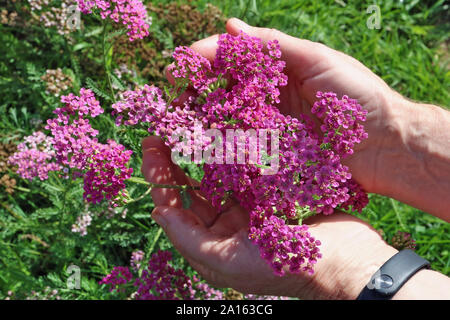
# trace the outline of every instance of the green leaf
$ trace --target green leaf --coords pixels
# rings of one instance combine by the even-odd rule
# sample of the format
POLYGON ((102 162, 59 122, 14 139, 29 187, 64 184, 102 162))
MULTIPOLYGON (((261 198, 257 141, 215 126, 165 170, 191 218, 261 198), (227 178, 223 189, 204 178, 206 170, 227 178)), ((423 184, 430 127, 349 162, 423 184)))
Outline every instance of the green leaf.
POLYGON ((121 29, 117 30, 113 32, 111 32, 107 35, 106 35, 105 39, 108 41, 114 38, 115 37, 122 35, 126 33, 126 30, 124 29, 121 29))
POLYGON ((419 233, 425 232, 426 230, 426 228, 425 227, 420 225, 416 225, 415 227, 415 231, 419 233))
POLYGON ((90 89, 97 95, 109 101, 112 101, 112 98, 105 92, 97 87, 95 83, 90 77, 86 78, 86 83, 89 89, 90 89))
POLYGON ((170 99, 171 95, 169 88, 166 86, 164 86, 164 90, 168 99, 170 99))
POLYGON ((83 36, 88 37, 94 36, 100 34, 103 30, 103 26, 102 26, 95 28, 88 32, 83 36))
POLYGON ((192 200, 190 194, 186 191, 188 190, 182 189, 180 193, 183 207, 185 209, 189 209, 192 203, 192 200))
POLYGON ((122 91, 127 90, 127 88, 124 83, 123 83, 121 79, 120 79, 113 73, 110 74, 113 84, 114 84, 122 91))
POLYGON ((26 68, 28 75, 28 79, 32 81, 40 81, 40 74, 37 70, 35 65, 32 63, 26 63, 26 68))
POLYGON ((77 51, 87 48, 92 47, 93 45, 93 44, 85 42, 83 42, 76 44, 73 48, 74 53, 76 51, 77 51))

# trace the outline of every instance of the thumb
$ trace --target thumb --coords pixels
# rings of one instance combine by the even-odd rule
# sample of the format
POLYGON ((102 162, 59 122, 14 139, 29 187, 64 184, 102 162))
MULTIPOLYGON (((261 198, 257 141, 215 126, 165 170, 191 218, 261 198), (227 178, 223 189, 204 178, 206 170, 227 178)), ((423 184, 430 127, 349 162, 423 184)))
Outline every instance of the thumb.
POLYGON ((152 217, 163 229, 174 246, 186 259, 191 260, 204 265, 213 265, 219 262, 214 260, 218 257, 213 254, 213 249, 221 240, 214 234, 208 230, 197 216, 190 211, 168 206, 157 206, 152 213, 152 217))
POLYGON ((268 41, 274 40, 278 40, 282 51, 282 59, 286 61, 288 66, 293 65, 298 66, 300 69, 305 70, 315 65, 318 61, 317 55, 322 53, 327 47, 322 44, 303 39, 295 38, 276 29, 255 27, 251 26, 239 19, 235 18, 232 18, 227 21, 226 28, 227 32, 232 35, 238 35, 240 31, 242 31, 251 36, 259 38, 263 41, 264 45, 266 45, 268 41))
POLYGON ((280 41, 284 40, 284 38, 289 36, 278 30, 270 28, 266 28, 254 27, 249 25, 243 21, 237 18, 231 18, 227 21, 226 28, 227 32, 232 35, 237 35, 241 31, 251 36, 261 38, 265 45, 270 40, 276 40, 280 41))

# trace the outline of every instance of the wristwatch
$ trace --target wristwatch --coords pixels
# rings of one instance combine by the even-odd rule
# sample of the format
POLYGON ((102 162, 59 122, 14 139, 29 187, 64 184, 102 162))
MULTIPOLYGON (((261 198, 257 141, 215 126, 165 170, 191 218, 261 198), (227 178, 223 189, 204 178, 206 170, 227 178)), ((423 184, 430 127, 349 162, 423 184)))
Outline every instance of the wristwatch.
POLYGON ((395 294, 415 273, 424 268, 430 268, 430 263, 411 250, 406 249, 399 252, 389 259, 371 278, 369 282, 358 296, 357 300, 390 300, 395 294))

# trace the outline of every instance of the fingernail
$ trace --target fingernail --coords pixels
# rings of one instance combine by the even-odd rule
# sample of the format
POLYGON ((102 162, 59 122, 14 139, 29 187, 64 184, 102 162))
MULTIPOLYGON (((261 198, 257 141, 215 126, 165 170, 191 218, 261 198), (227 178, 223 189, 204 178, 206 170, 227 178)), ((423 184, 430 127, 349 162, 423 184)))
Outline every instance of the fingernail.
POLYGON ((152 217, 158 225, 160 225, 164 230, 167 226, 167 219, 164 214, 164 210, 159 210, 161 209, 157 207, 153 210, 152 215, 152 217))
POLYGON ((143 152, 145 155, 145 157, 162 157, 166 158, 165 154, 159 149, 154 147, 150 147, 148 148, 143 150, 143 152))
POLYGON ((148 145, 147 141, 150 142, 151 138, 151 136, 147 137, 146 137, 141 140, 141 144, 142 148, 143 151, 148 148, 147 145, 148 145))

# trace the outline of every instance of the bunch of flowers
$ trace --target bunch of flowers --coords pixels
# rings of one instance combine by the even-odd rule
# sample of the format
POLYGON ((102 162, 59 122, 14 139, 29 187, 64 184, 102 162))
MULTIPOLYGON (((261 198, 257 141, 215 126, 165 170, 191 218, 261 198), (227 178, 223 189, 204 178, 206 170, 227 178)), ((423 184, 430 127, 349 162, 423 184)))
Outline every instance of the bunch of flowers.
POLYGON ((172 259, 172 254, 168 251, 159 251, 154 253, 149 260, 146 268, 138 276, 138 271, 143 259, 144 253, 141 251, 134 252, 131 259, 132 271, 127 267, 120 266, 114 267, 110 274, 104 277, 99 283, 108 285, 110 290, 122 291, 126 291, 126 285, 131 284, 135 291, 132 295, 133 298, 139 300, 176 300, 181 299, 185 300, 202 299, 214 300, 223 298, 222 292, 212 288, 208 285, 200 280, 197 276, 193 276, 192 279, 187 276, 182 269, 176 269, 169 263, 172 259))
POLYGON ((73 29, 77 26, 71 25, 71 17, 75 12, 76 7, 75 0, 61 0, 61 6, 57 7, 51 4, 51 1, 47 0, 28 0, 31 9, 32 21, 37 24, 41 24, 48 28, 54 27, 60 35, 66 35, 75 30, 73 29))
POLYGON ((84 181, 84 198, 91 203, 100 203, 104 198, 114 201, 119 201, 127 196, 124 190, 126 187, 125 180, 131 177, 132 172, 132 168, 128 168, 128 164, 132 151, 126 150, 124 146, 119 144, 112 140, 108 140, 108 144, 97 144, 97 148, 93 152, 90 158, 89 167, 85 174, 84 181))
POLYGON ((26 300, 61 300, 61 298, 59 295, 59 291, 56 289, 51 289, 50 287, 46 286, 43 291, 38 292, 40 291, 31 290, 30 295, 26 297, 26 300))
POLYGON ((112 0, 108 1, 102 0, 77 0, 81 12, 85 14, 89 14, 93 13, 93 9, 97 9, 100 13, 101 18, 104 19, 108 18, 115 22, 115 23, 125 25, 128 30, 127 35, 129 36, 129 40, 132 41, 146 37, 149 33, 149 28, 152 20, 147 15, 145 7, 140 0, 112 0))
MULTIPOLYGON (((169 69, 175 80, 175 87, 165 95, 158 87, 146 85, 140 89, 123 92, 123 99, 112 106, 117 125, 147 125, 149 132, 162 136, 169 147, 175 152, 183 152, 187 156, 210 156, 203 166, 204 174, 200 189, 220 212, 230 196, 249 212, 249 239, 259 247, 261 255, 272 267, 276 274, 283 275, 285 271, 313 273, 314 265, 321 256, 319 248, 320 242, 310 234, 302 220, 314 214, 331 214, 337 208, 361 210, 368 202, 366 192, 352 179, 348 168, 342 164, 342 159, 352 153, 355 145, 367 137, 361 122, 365 121, 366 112, 355 100, 345 96, 339 99, 335 93, 316 92, 317 100, 311 110, 323 124, 316 129, 313 121, 305 115, 295 118, 281 114, 276 105, 280 102, 280 87, 287 85, 288 78, 283 72, 284 66, 278 41, 269 41, 265 47, 261 40, 242 33, 236 36, 220 35, 215 59, 212 63, 188 47, 177 47, 173 55, 175 62, 169 69), (226 134, 231 130, 259 130, 267 133, 255 139, 246 135, 244 140, 226 134), (189 86, 195 93, 184 101, 174 101, 189 86), (236 142, 239 150, 244 150, 244 160, 234 153, 236 142), (267 167, 276 158, 277 168, 267 167), (227 155, 220 151, 222 143, 227 150, 227 155), (297 226, 288 225, 293 221, 298 221, 297 226), (213 130, 213 136, 207 134, 206 130, 213 130), (259 155, 251 157, 254 150, 259 155), (180 136, 186 138, 181 143, 180 136), (269 149, 264 148, 270 142, 269 149)), ((125 180, 131 177, 132 169, 127 167, 132 153, 111 139, 104 145, 97 140, 98 131, 91 127, 90 121, 104 112, 92 91, 81 88, 79 97, 72 94, 61 98, 64 106, 55 110, 56 118, 48 120, 45 128, 50 131, 50 137, 38 133, 26 139, 12 159, 22 177, 47 179, 50 171, 67 170, 75 177, 84 176, 84 198, 92 204, 106 199, 116 207, 126 202, 125 180)), ((163 277, 153 279, 154 274, 144 272, 138 284, 137 297, 144 297, 155 286, 159 296, 168 298, 176 296, 187 297, 189 281, 166 264, 169 256, 162 254, 151 259, 149 268, 177 274, 178 294, 161 285, 163 277)), ((108 12, 109 2, 84 2, 86 12, 97 6, 108 12)), ((110 12, 103 17, 114 14, 110 12)))
POLYGON ((114 202, 109 202, 106 208, 100 211, 92 210, 89 203, 86 203, 83 212, 79 213, 75 221, 71 227, 71 231, 78 234, 83 237, 88 234, 88 227, 92 225, 97 219, 102 218, 111 219, 119 215, 122 219, 126 218, 127 211, 127 207, 116 207, 114 202))
POLYGON ((129 297, 139 300, 176 300, 180 299, 189 300, 221 300, 225 299, 230 300, 285 300, 289 298, 285 297, 271 296, 265 296, 249 294, 244 295, 232 289, 228 290, 226 295, 221 291, 210 286, 196 275, 194 275, 190 278, 180 269, 175 269, 170 263, 172 259, 172 254, 168 251, 163 251, 159 250, 151 256, 146 267, 139 276, 139 271, 143 265, 145 253, 142 250, 133 251, 130 261, 131 268, 122 266, 114 267, 111 272, 102 279, 99 283, 108 285, 110 291, 125 292, 131 287, 133 292, 129 297))
POLYGON ((24 139, 24 142, 20 143, 17 148, 17 152, 10 156, 9 161, 10 164, 17 166, 17 173, 23 178, 30 180, 37 177, 41 180, 46 180, 50 171, 59 171, 62 167, 53 161, 56 153, 53 147, 53 138, 45 135, 42 131, 37 131, 24 139))
POLYGON ((397 233, 392 237, 391 242, 392 246, 396 248, 397 250, 401 250, 406 249, 415 250, 416 246, 416 242, 412 237, 410 233, 401 231, 397 231, 397 233))
POLYGON ((51 94, 59 98, 61 92, 68 90, 72 85, 72 80, 66 75, 63 72, 60 68, 55 69, 48 69, 45 74, 40 79, 46 83, 46 93, 51 94))
POLYGON ((93 214, 89 210, 85 210, 87 211, 82 212, 77 218, 76 222, 72 225, 72 227, 71 231, 75 233, 79 233, 82 237, 87 235, 87 229, 91 224, 92 220, 92 216, 93 214))
POLYGON ((16 180, 9 175, 8 172, 10 170, 14 171, 12 165, 8 161, 9 157, 16 152, 18 146, 13 143, 0 143, 0 185, 4 187, 6 192, 10 194, 14 193, 14 189, 16 185, 16 180))
POLYGON ((344 95, 340 100, 336 94, 317 92, 317 100, 311 111, 324 123, 317 130, 312 120, 303 114, 297 119, 281 114, 276 106, 280 101, 279 87, 287 85, 288 78, 283 72, 286 63, 280 59, 281 53, 277 40, 269 41, 265 47, 261 40, 241 32, 237 37, 226 34, 220 36, 215 59, 212 64, 202 56, 187 47, 178 47, 173 55, 175 62, 169 69, 175 80, 175 87, 165 102, 161 90, 151 86, 125 93, 125 99, 113 105, 118 124, 133 125, 137 123, 148 123, 149 131, 163 137, 167 144, 174 151, 183 151, 191 156, 201 152, 211 154, 216 161, 208 162, 203 166, 204 174, 200 189, 217 209, 221 210, 227 199, 231 196, 250 213, 249 237, 260 249, 261 255, 273 268, 276 274, 282 275, 287 269, 292 272, 313 272, 314 265, 321 256, 319 249, 320 241, 311 236, 306 225, 300 224, 304 218, 316 213, 331 214, 337 208, 361 210, 368 202, 367 193, 352 179, 348 168, 342 164, 342 159, 353 152, 353 146, 367 137, 361 124, 365 120, 366 112, 355 100, 344 95), (228 149, 237 142, 237 138, 223 139, 228 129, 239 130, 266 130, 278 139, 275 144, 267 136, 259 139, 259 144, 247 137, 241 143, 249 148, 245 153, 246 163, 241 163, 234 158, 232 163, 226 162, 228 156, 217 151, 217 143, 223 143, 228 149), (183 107, 171 103, 189 85, 196 93, 184 102, 183 107), (268 160, 278 156, 279 166, 275 172, 267 167, 268 160), (217 130, 214 139, 194 139, 212 129, 217 130), (255 161, 250 161, 250 147, 255 147, 259 155, 255 161), (289 226, 287 221, 298 220, 300 225, 289 226), (268 150, 261 150, 261 143, 265 144, 271 142, 268 150), (181 144, 179 140, 182 131, 187 138, 181 144))
POLYGON ((107 144, 100 143, 97 139, 98 131, 92 128, 89 119, 96 117, 104 112, 91 90, 81 88, 79 97, 72 94, 60 97, 65 106, 55 109, 56 118, 48 120, 45 129, 49 130, 51 135, 47 136, 41 132, 35 132, 32 136, 25 138, 24 142, 18 146, 18 152, 11 156, 9 161, 13 164, 18 166, 17 172, 24 178, 31 179, 37 176, 42 180, 47 180, 49 171, 62 171, 71 172, 73 178, 84 176, 84 198, 91 203, 97 203, 106 198, 115 206, 122 202, 126 196, 124 189, 125 185, 124 181, 131 177, 132 171, 128 166, 132 151, 127 150, 121 145, 112 140, 108 140, 107 144))
POLYGON ((141 268, 141 264, 144 258, 145 254, 143 251, 139 250, 133 252, 130 260, 130 264, 133 270, 136 272, 141 268))
POLYGON ((117 290, 115 291, 120 291, 120 286, 128 283, 133 277, 128 267, 119 266, 115 266, 117 267, 114 267, 110 274, 109 274, 102 279, 99 283, 100 284, 106 284, 110 286, 110 291, 117 290))
POLYGON ((140 277, 135 280, 134 285, 137 289, 135 298, 141 300, 167 300, 182 299, 184 300, 193 298, 193 293, 192 282, 182 269, 176 269, 169 264, 169 262, 172 258, 170 251, 158 251, 155 255, 154 253, 148 263, 148 268, 143 271, 140 277))
POLYGON ((3 8, 0 12, 0 23, 3 24, 13 26, 15 26, 18 18, 18 16, 17 12, 13 11, 14 12, 8 12, 8 10, 4 9, 3 8))

